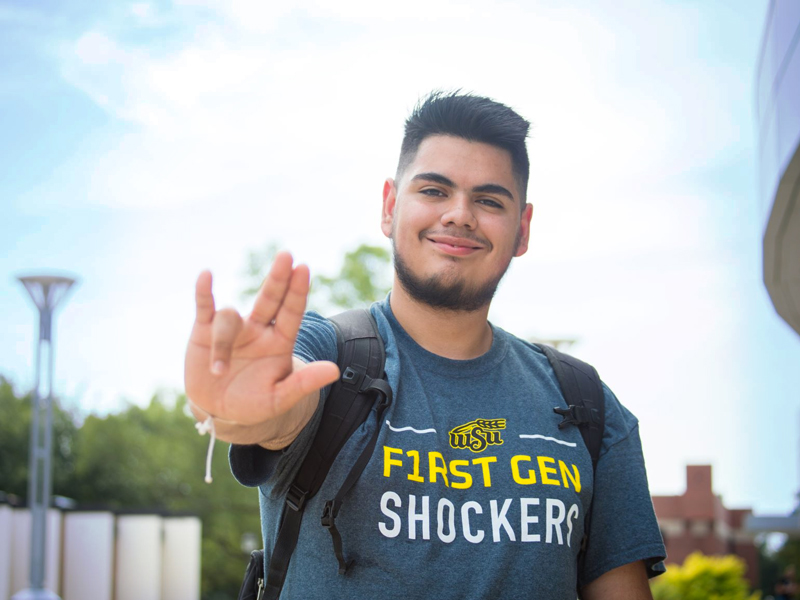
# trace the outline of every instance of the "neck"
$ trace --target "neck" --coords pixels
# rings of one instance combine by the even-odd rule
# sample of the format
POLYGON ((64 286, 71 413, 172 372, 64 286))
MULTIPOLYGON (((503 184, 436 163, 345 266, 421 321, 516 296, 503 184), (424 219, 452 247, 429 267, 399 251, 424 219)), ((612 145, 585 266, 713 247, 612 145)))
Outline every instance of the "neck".
POLYGON ((436 308, 419 302, 407 294, 399 282, 395 279, 390 299, 391 308, 395 318, 416 343, 428 351, 443 357, 456 360, 466 360, 476 358, 487 352, 491 347, 493 337, 491 328, 488 323, 489 304, 476 311, 459 311, 436 308))

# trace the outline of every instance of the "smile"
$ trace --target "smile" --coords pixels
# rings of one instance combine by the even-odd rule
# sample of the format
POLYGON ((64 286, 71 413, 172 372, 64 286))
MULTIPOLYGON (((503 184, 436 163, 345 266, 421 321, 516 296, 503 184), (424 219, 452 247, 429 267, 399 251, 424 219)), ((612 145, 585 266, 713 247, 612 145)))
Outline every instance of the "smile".
POLYGON ((469 239, 446 236, 435 236, 427 238, 436 248, 449 255, 458 256, 466 256, 482 250, 484 246, 477 242, 469 239))

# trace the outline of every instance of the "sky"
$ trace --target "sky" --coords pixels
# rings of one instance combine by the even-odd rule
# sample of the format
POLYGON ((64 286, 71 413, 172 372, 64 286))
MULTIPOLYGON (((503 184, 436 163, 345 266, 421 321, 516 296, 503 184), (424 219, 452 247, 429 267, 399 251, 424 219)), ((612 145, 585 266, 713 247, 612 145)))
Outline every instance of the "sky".
POLYGON ((768 0, 710 1, 503 1, 408 0, 401 4, 345 0, 94 3, 0 1, 0 372, 22 392, 32 386, 36 314, 15 276, 46 271, 71 274, 80 279, 56 317, 55 393, 74 411, 103 414, 148 401, 156 391, 181 392, 183 352, 193 318, 194 280, 204 267, 214 272, 217 305, 248 309, 241 299, 247 253, 273 243, 290 250, 315 273, 334 274, 344 252, 363 242, 389 247, 379 228, 382 185, 394 172, 405 118, 418 99, 434 89, 471 91, 501 100, 532 121, 529 199, 534 205, 531 248, 515 260, 492 305, 490 321, 522 337, 575 338, 571 352, 591 363, 640 422, 651 490, 655 494, 682 494, 687 464, 713 464, 715 490, 729 507, 752 507, 758 514, 785 513, 794 507, 800 483, 800 337, 776 315, 762 281, 761 242, 770 199, 759 197, 753 86, 768 0))

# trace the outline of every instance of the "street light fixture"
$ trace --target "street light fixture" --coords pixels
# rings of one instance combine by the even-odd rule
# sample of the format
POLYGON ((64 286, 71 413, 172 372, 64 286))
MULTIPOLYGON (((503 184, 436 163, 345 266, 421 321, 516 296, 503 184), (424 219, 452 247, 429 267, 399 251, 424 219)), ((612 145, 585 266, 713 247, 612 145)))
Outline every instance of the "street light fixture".
POLYGON ((39 336, 36 350, 35 383, 32 395, 32 409, 29 470, 28 503, 31 513, 31 553, 28 589, 22 590, 13 596, 11 600, 60 600, 56 594, 44 588, 46 516, 52 495, 51 466, 52 444, 52 395, 54 352, 52 345, 53 313, 76 280, 68 277, 39 275, 18 277, 39 311, 39 336), (47 367, 47 381, 42 381, 43 353, 46 357, 47 367))

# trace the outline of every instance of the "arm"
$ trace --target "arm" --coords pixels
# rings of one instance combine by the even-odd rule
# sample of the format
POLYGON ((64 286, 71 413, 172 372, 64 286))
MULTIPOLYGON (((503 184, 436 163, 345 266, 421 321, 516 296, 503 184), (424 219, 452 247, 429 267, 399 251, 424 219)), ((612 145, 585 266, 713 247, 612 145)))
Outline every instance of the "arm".
POLYGON ((304 266, 293 267, 291 255, 280 252, 257 296, 251 313, 245 320, 233 309, 216 310, 212 290, 211 273, 203 272, 198 278, 196 288, 196 318, 187 349, 185 365, 185 384, 192 411, 200 421, 212 415, 217 436, 221 439, 236 444, 258 444, 268 449, 280 449, 290 444, 310 420, 319 402, 319 390, 339 377, 338 369, 334 363, 322 361, 306 364, 292 355, 306 303, 309 284, 308 268, 304 266))
POLYGON ((582 588, 580 592, 580 600, 653 600, 644 563, 643 561, 637 561, 619 567, 607 572, 582 588))

